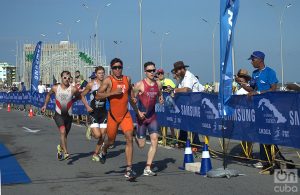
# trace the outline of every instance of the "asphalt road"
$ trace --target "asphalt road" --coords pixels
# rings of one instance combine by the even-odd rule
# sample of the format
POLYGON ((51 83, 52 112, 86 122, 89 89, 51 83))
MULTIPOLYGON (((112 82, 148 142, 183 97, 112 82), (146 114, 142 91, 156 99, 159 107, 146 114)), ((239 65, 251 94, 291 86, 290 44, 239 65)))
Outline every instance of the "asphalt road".
MULTIPOLYGON (((259 170, 252 167, 250 161, 237 161, 233 159, 229 159, 228 164, 229 168, 237 170, 246 175, 229 179, 221 178, 208 178, 178 169, 182 164, 183 160, 183 150, 171 148, 159 147, 154 163, 154 169, 159 175, 155 177, 142 176, 149 144, 142 150, 137 148, 134 142, 134 160, 133 169, 137 172, 138 176, 135 182, 130 182, 125 179, 124 175, 125 156, 124 151, 125 147, 123 134, 118 135, 115 148, 109 151, 106 164, 91 161, 92 152, 97 140, 88 141, 85 137, 85 127, 81 126, 73 125, 70 133, 68 139, 69 150, 71 154, 71 159, 67 161, 58 161, 56 158, 56 146, 59 141, 59 135, 53 119, 40 116, 36 116, 30 119, 25 112, 12 110, 9 114, 6 110, 0 109, 0 141, 8 148, 33 182, 29 184, 6 185, 2 187, 2 194, 144 194, 253 194, 274 194, 274 176, 266 175, 259 175, 259 170), (41 130, 37 132, 29 132, 26 128, 33 130, 41 130)), ((222 166, 222 159, 214 158, 212 161, 213 168, 217 168, 222 166)), ((298 181, 298 193, 300 189, 298 181)), ((233 147, 237 148, 237 143, 233 147)), ((200 159, 195 159, 195 161, 200 161, 200 159)))

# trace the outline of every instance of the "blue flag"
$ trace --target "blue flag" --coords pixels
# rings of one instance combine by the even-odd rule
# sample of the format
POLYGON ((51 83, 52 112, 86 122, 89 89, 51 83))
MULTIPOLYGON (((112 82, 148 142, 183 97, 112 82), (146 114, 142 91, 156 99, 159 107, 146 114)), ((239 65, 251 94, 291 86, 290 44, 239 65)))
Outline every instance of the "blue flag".
POLYGON ((41 51, 42 43, 40 40, 37 44, 35 49, 34 56, 32 64, 32 68, 31 85, 31 93, 38 91, 38 88, 40 76, 40 63, 41 51))
POLYGON ((219 110, 222 117, 226 115, 230 115, 230 108, 226 105, 232 94, 233 71, 232 58, 232 45, 234 32, 234 28, 237 18, 239 7, 239 0, 220 0, 220 77, 219 100, 219 110))

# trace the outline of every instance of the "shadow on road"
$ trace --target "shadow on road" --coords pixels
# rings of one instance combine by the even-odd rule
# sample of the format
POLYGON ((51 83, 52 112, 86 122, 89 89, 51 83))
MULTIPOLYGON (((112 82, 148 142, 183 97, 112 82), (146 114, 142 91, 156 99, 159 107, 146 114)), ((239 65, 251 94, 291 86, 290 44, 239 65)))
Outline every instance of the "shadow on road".
POLYGON ((78 153, 72 154, 70 159, 69 159, 67 164, 69 165, 73 165, 74 162, 82 158, 85 158, 92 155, 93 153, 94 152, 90 152, 86 153, 78 153))
MULTIPOLYGON (((154 161, 152 166, 152 170, 158 173, 163 171, 167 168, 170 163, 174 164, 177 161, 173 158, 165 158, 167 159, 156 161, 154 161)), ((134 171, 136 172, 137 176, 138 177, 144 174, 143 173, 143 172, 146 165, 146 161, 141 161, 143 162, 139 162, 132 165, 134 171)), ((125 173, 125 170, 126 166, 121 166, 123 167, 118 167, 122 169, 120 170, 112 170, 104 173, 107 174, 112 174, 116 173, 121 174, 125 173)))

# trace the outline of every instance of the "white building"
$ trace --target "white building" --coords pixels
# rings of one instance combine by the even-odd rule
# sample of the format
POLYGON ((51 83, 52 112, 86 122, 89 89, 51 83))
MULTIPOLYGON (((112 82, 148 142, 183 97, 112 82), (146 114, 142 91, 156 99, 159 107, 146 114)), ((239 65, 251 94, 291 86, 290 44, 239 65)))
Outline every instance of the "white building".
POLYGON ((7 71, 5 67, 12 66, 10 65, 6 62, 0 62, 0 81, 5 81, 7 78, 7 71))
MULTIPOLYGON (((71 73, 74 78, 75 71, 79 70, 86 80, 90 74, 94 71, 95 65, 89 63, 80 58, 80 50, 77 44, 66 41, 62 41, 59 43, 50 43, 42 44, 42 49, 40 65, 40 79, 43 84, 52 84, 54 78, 60 82, 60 74, 63 70, 67 70, 71 72, 71 73)), ((36 44, 23 44, 23 60, 24 62, 19 74, 26 85, 26 87, 29 87, 31 78, 32 59, 36 44)), ((105 71, 109 72, 109 66, 106 65, 106 61, 102 61, 97 65, 103 65, 107 70, 105 71)), ((86 52, 87 54, 92 52, 86 52)), ((95 58, 92 59, 95 61, 95 58)))

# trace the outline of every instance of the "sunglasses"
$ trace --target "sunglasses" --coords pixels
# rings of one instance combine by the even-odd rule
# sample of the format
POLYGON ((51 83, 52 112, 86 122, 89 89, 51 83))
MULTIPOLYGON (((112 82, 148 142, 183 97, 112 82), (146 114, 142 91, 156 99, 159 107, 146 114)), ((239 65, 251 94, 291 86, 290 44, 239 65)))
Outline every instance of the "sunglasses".
POLYGON ((122 70, 124 68, 121 66, 112 66, 111 69, 115 70, 119 69, 117 70, 122 70))
POLYGON ((252 58, 251 61, 255 61, 259 60, 259 58, 252 58))
POLYGON ((149 73, 153 73, 156 72, 156 69, 147 69, 149 70, 144 70, 149 73))
POLYGON ((72 79, 69 77, 63 77, 63 79, 68 80, 72 79))
POLYGON ((163 75, 165 74, 160 72, 158 73, 156 74, 158 75, 163 75))

